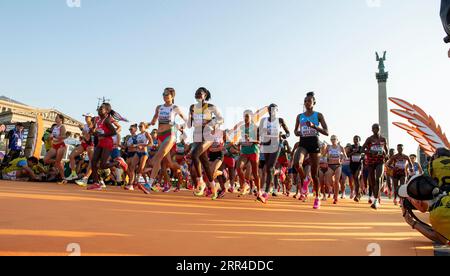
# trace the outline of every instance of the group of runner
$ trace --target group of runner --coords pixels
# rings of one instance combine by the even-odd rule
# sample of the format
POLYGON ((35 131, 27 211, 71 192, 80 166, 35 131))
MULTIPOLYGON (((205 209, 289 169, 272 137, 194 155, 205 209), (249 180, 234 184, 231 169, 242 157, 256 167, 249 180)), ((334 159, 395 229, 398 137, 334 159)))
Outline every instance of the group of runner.
POLYGON ((287 140, 292 135, 284 119, 279 117, 277 104, 268 105, 268 117, 261 118, 250 110, 244 111, 242 123, 233 129, 226 130, 220 129, 225 120, 217 107, 210 103, 212 93, 202 86, 195 93, 196 103, 190 106, 188 116, 175 104, 176 91, 172 88, 166 88, 163 93, 163 104, 156 106, 152 120, 130 126, 128 135, 122 140, 120 121, 122 117, 114 111, 109 103, 103 103, 97 110, 98 115, 84 114, 87 123, 82 127, 81 143, 70 155, 70 175, 65 178, 63 158, 67 148, 64 142, 66 135, 63 116, 57 116, 49 138, 51 145, 44 159, 45 164, 53 166, 58 173, 62 184, 73 181, 89 190, 102 190, 106 187, 101 181, 100 171, 112 170, 127 182, 123 187, 127 190, 139 189, 146 194, 153 192, 169 192, 172 188, 171 179, 178 179, 174 192, 178 192, 183 184, 197 196, 209 196, 214 200, 224 197, 228 193, 239 193, 239 197, 253 194, 259 202, 267 203, 270 196, 280 196, 280 192, 289 197, 294 186, 296 199, 306 201, 312 191, 314 200, 313 209, 319 209, 322 202, 333 196, 333 204, 346 197, 346 182, 350 185, 350 198, 359 203, 363 195, 369 195, 369 202, 374 209, 379 208, 382 192, 394 197, 394 202, 398 204, 396 191, 399 185, 403 185, 407 177, 420 169, 411 158, 403 154, 403 147, 399 144, 396 155, 389 152, 387 140, 380 135, 380 126, 376 123, 372 128, 373 134, 362 145, 360 136, 355 136, 352 144, 341 146, 337 136, 332 135, 329 144, 320 141, 319 135, 329 136, 329 131, 324 115, 314 110, 316 100, 314 92, 309 92, 304 99, 304 112, 298 115, 293 133, 300 139, 292 149, 287 140), (89 161, 86 171, 81 178, 77 173, 77 161, 83 153, 89 161), (193 129, 193 143, 187 143, 186 129, 193 129), (151 125, 157 127, 151 133, 148 129, 151 125), (87 186, 90 178, 93 184, 87 186))

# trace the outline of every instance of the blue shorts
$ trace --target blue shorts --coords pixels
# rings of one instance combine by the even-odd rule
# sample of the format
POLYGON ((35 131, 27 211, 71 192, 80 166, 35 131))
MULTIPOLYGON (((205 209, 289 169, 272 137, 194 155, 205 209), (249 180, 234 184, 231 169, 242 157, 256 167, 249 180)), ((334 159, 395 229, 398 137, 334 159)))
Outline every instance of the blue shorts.
POLYGON ((342 174, 347 177, 352 177, 352 173, 349 165, 345 165, 343 166, 342 167, 342 174))
POLYGON ((143 156, 147 156, 148 157, 149 156, 148 152, 138 152, 137 154, 140 160, 143 156))
POLYGON ((120 149, 115 148, 115 150, 114 148, 111 154, 111 157, 113 160, 117 158, 121 157, 121 153, 120 149))
POLYGON ((137 155, 137 152, 130 152, 127 154, 127 158, 132 158, 137 155))

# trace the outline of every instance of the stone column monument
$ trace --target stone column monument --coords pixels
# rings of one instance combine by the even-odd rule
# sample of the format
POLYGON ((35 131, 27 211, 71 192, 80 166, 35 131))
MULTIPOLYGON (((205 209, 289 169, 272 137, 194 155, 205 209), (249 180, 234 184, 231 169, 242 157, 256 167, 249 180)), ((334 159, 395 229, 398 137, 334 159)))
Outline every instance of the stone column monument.
POLYGON ((381 59, 377 51, 376 55, 376 59, 379 63, 378 67, 379 71, 376 76, 378 82, 379 100, 378 102, 379 106, 379 123, 381 127, 381 135, 385 137, 389 141, 389 128, 388 113, 387 90, 387 86, 386 86, 389 75, 385 70, 384 62, 386 59, 386 52, 385 50, 381 59))

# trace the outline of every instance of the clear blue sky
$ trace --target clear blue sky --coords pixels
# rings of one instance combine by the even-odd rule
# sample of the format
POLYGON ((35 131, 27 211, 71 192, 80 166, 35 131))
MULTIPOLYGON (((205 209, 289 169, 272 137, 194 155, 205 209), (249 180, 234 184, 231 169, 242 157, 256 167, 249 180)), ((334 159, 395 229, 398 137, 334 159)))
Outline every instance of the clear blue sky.
MULTIPOLYGON (((248 107, 256 108, 275 102, 292 129, 307 91, 316 90, 318 103, 317 109, 326 115, 331 132, 338 135, 344 143, 350 142, 355 133, 367 138, 372 124, 377 121, 377 92, 375 51, 388 50, 387 69, 390 73, 388 92, 390 96, 402 97, 420 105, 440 122, 445 130, 450 131, 448 116, 450 61, 446 57, 448 47, 441 42, 444 34, 439 17, 439 0, 339 0, 135 0, 129 1, 107 0, 81 0, 81 8, 69 8, 64 0, 0 0, 0 93, 30 105, 45 108, 54 107, 80 120, 83 112, 94 112, 98 97, 105 96, 111 99, 114 108, 134 122, 149 121, 156 105, 162 102, 161 94, 164 87, 171 86, 177 89, 176 103, 185 107, 194 102, 195 89, 205 85, 213 94, 212 102, 220 107, 226 115, 226 126, 233 126, 238 120, 231 110, 240 111, 248 107), (369 2, 380 2, 380 7, 372 7, 369 2)), ((416 151, 416 144, 399 130, 391 126, 391 144, 405 143, 409 152, 416 151)))

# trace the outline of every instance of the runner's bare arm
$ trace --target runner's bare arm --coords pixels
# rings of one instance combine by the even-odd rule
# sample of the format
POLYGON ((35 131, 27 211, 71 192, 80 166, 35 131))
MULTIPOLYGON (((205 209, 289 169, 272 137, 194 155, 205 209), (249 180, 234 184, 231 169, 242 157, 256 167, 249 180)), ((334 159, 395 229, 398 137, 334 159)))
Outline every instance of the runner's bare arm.
POLYGON ((224 119, 221 113, 217 107, 213 105, 210 105, 210 108, 212 108, 212 113, 215 114, 216 119, 215 120, 216 125, 222 125, 224 123, 224 119))
POLYGON ((149 134, 151 133, 146 132, 145 134, 148 141, 148 142, 145 146, 145 147, 149 147, 153 145, 153 139, 151 135, 149 134))
POLYGON ((191 105, 189 109, 189 112, 187 126, 188 128, 192 128, 193 118, 194 109, 194 105, 191 105))
POLYGON ((370 138, 371 140, 370 136, 369 139, 368 137, 362 147, 362 151, 365 152, 368 150, 368 146, 370 142, 370 138))
POLYGON ((392 165, 394 158, 394 156, 392 156, 392 158, 391 156, 386 164, 387 167, 390 167, 392 165))
POLYGON ((154 126, 156 123, 158 118, 160 106, 158 105, 155 110, 155 112, 151 122, 150 121, 149 125, 154 126))
POLYGON ((291 148, 287 140, 285 140, 284 143, 286 149, 286 153, 291 154, 292 152, 291 148))
POLYGON ((407 156, 407 160, 410 167, 413 168, 414 166, 410 158, 408 157, 407 156))
POLYGON ((320 133, 326 136, 329 136, 329 133, 327 124, 324 117, 322 113, 319 113, 319 121, 322 127, 316 126, 315 127, 316 130, 320 133))
POLYGON ((423 171, 423 169, 420 163, 418 163, 418 165, 419 173, 421 174, 425 173, 423 171))
POLYGON ((114 120, 113 123, 114 127, 115 125, 116 130, 116 134, 119 133, 121 133, 121 126, 118 121, 114 120))
POLYGON ((62 143, 66 138, 66 133, 67 133, 66 129, 64 125, 62 125, 60 131, 61 129, 60 133, 60 137, 57 138, 58 141, 62 143))
POLYGON ((340 147, 341 149, 341 153, 342 153, 344 158, 348 158, 348 157, 344 148, 342 146, 340 147))
MULTIPOLYGON (((297 118, 296 120, 296 121, 294 133, 297 137, 300 137, 300 131, 298 130, 300 125, 300 123, 298 119, 297 118)), ((296 117, 299 118, 300 115, 299 115, 296 117)))
POLYGON ((281 125, 285 132, 287 136, 288 139, 290 135, 290 133, 289 129, 284 120, 285 119, 280 118, 280 121, 281 125))
POLYGON ((385 154, 388 154, 389 152, 388 144, 386 139, 383 139, 385 143, 384 146, 385 154))

